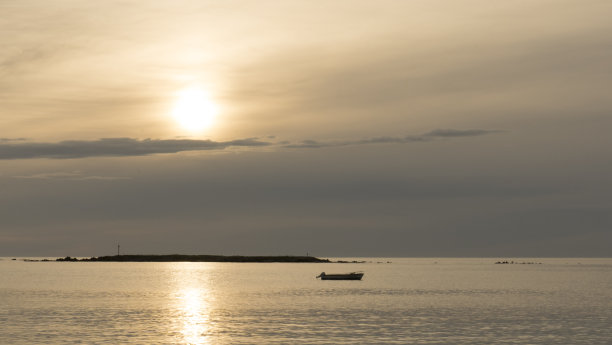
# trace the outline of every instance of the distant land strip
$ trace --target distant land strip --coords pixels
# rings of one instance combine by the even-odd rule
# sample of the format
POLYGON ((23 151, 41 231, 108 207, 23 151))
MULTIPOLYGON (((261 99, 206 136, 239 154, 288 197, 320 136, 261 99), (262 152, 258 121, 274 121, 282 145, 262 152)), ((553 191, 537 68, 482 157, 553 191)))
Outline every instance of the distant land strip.
POLYGON ((310 256, 234 256, 212 255, 190 255, 173 254, 169 255, 124 255, 104 256, 78 259, 70 257, 59 258, 54 261, 76 261, 99 262, 212 262, 261 263, 327 263, 332 262, 328 259, 322 259, 310 256))

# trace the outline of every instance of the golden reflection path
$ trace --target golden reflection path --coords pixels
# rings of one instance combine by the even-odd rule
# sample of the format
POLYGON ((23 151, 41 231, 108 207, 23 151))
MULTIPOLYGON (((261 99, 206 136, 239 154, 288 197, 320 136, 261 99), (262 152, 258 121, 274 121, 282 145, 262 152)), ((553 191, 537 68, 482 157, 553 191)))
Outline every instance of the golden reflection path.
POLYGON ((204 263, 172 263, 173 307, 175 310, 175 326, 179 334, 179 344, 200 345, 212 344, 212 333, 213 327, 210 321, 210 313, 213 301, 213 297, 209 287, 209 276, 211 267, 204 263))

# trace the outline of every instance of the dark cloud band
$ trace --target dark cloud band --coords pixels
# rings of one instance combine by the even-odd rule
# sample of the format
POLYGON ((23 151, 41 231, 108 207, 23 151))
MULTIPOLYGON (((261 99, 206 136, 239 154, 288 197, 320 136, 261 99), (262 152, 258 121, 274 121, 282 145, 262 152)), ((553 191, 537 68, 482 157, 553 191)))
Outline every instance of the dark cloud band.
POLYGON ((327 141, 323 142, 312 140, 305 140, 300 143, 294 144, 288 143, 283 145, 283 147, 290 148, 315 148, 334 147, 356 145, 381 144, 389 144, 396 143, 401 144, 415 142, 431 141, 440 138, 450 138, 467 137, 480 136, 489 134, 502 132, 498 130, 470 129, 468 130, 448 129, 437 129, 421 135, 414 135, 402 137, 379 137, 357 140, 335 141, 327 141))
POLYGON ((92 141, 64 141, 56 143, 22 143, 0 144, 0 159, 20 159, 47 158, 58 159, 115 156, 142 156, 155 154, 172 153, 187 151, 218 150, 230 147, 258 147, 271 145, 271 143, 260 141, 256 139, 246 139, 227 141, 195 140, 185 139, 166 140, 152 139, 141 140, 129 138, 105 138, 92 141))
POLYGON ((45 158, 54 159, 62 159, 99 157, 145 156, 155 154, 169 154, 188 151, 223 150, 231 147, 246 148, 274 146, 284 148, 317 148, 390 143, 406 143, 433 140, 437 138, 479 136, 500 131, 474 129, 466 130, 438 129, 422 135, 399 137, 377 137, 359 140, 318 142, 313 140, 305 140, 300 143, 294 144, 285 142, 275 143, 252 138, 222 141, 183 139, 149 139, 141 140, 130 138, 107 138, 89 141, 81 140, 62 141, 55 143, 46 143, 8 140, 0 141, 0 160, 45 158))

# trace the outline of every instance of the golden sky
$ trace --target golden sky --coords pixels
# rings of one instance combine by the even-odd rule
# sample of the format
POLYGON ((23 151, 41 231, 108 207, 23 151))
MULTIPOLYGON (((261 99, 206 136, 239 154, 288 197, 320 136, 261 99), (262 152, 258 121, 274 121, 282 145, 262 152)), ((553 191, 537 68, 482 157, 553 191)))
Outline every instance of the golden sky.
MULTIPOLYGON (((183 229, 172 248, 178 251, 214 250, 189 246, 194 240, 211 236, 221 243, 219 251, 230 250, 231 236, 244 233, 291 242, 298 238, 316 248, 330 229, 339 229, 330 237, 339 241, 353 229, 365 238, 340 249, 346 253, 407 255, 396 240, 418 237, 426 244, 451 226, 467 233, 461 249, 448 244, 438 255, 485 255, 491 247, 510 251, 528 247, 526 233, 516 245, 502 243, 501 229, 519 226, 538 232, 537 241, 557 241, 557 254, 601 252, 598 242, 611 236, 601 230, 612 224, 601 186, 609 181, 608 132, 611 127, 612 2, 606 1, 370 1, 19 1, 0 1, 0 185, 6 216, 0 220, 0 246, 63 255, 65 249, 80 248, 83 255, 99 249, 92 238, 136 237, 147 230, 166 240, 169 227, 183 229), (42 232, 58 240, 86 228, 68 247, 44 251, 42 232), (582 219, 594 220, 586 233, 548 230, 568 223, 577 228, 582 219), (395 241, 371 245, 379 230, 395 241), (212 219, 193 204, 208 204, 212 219), (253 204, 268 205, 258 213, 250 210, 253 204), (465 198, 466 210, 452 201, 465 198), (486 208, 494 218, 475 211, 486 208), (93 195, 110 193, 96 202, 93 195), (76 205, 92 205, 83 212, 76 205), (44 206, 55 202, 53 212, 44 206)), ((240 247, 246 252, 274 251, 263 243, 240 247)), ((334 247, 320 246, 320 252, 333 253, 334 247)), ((143 249, 162 250, 158 244, 149 244, 143 249)))

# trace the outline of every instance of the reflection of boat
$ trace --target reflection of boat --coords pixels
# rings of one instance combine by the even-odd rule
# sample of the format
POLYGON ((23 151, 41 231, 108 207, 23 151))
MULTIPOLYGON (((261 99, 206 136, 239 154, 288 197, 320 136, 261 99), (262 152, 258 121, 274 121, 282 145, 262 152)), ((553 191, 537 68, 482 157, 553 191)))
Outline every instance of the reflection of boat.
POLYGON ((321 280, 361 280, 364 274, 363 272, 354 272, 342 274, 327 274, 324 271, 315 278, 321 278, 321 280))

